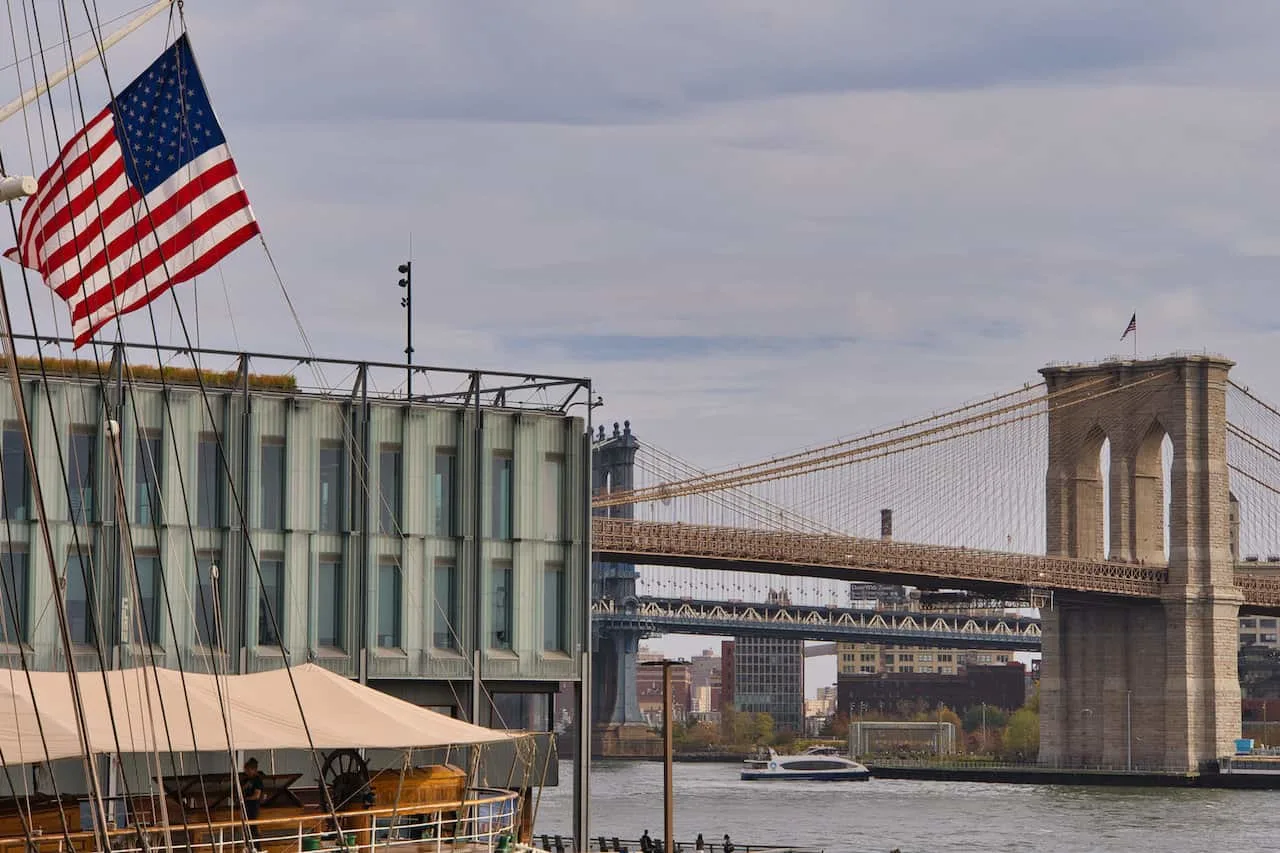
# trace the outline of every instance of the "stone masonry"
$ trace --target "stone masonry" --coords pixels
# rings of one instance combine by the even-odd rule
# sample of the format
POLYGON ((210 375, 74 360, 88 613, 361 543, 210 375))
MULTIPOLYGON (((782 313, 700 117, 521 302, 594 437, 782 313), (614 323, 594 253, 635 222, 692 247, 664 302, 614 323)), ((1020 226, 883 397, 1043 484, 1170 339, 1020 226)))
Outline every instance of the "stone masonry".
POLYGON ((1226 454, 1226 391, 1230 361, 1209 355, 1043 368, 1049 394, 1046 508, 1048 554, 1169 566, 1169 583, 1159 602, 1123 602, 1092 598, 1060 598, 1042 613, 1041 762, 1054 765, 1126 767, 1131 755, 1133 768, 1193 772, 1203 763, 1231 753, 1240 729, 1240 691, 1237 672, 1238 611, 1242 596, 1234 585, 1231 502, 1226 454), (1169 553, 1165 555, 1161 443, 1167 435, 1172 444, 1169 553), (1100 450, 1110 440, 1110 553, 1104 556, 1103 497, 1100 450))

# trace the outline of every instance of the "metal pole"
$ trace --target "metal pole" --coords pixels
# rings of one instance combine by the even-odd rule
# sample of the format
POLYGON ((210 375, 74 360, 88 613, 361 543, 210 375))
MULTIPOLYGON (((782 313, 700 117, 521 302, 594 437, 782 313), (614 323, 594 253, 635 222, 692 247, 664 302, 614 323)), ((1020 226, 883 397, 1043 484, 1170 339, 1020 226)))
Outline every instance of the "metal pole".
POLYGON ((412 296, 411 261, 406 261, 397 268, 402 277, 399 281, 399 286, 405 289, 406 293, 401 299, 401 304, 406 310, 406 346, 404 351, 406 356, 407 382, 407 398, 412 400, 412 356, 413 352, 412 341, 412 296))
POLYGON ((1132 732, 1131 709, 1131 690, 1126 690, 1126 704, 1127 758, 1127 770, 1131 772, 1133 770, 1132 749, 1132 732))
POLYGON ((671 676, 672 661, 663 661, 664 724, 664 851, 675 851, 675 844, 673 838, 673 736, 672 716, 673 710, 671 676))
POLYGON ((578 735, 574 765, 574 788, 573 823, 577 849, 585 851, 590 837, 589 792, 593 725, 592 716, 592 641, 591 608, 593 557, 591 534, 592 526, 592 511, 593 455, 591 446, 593 429, 593 397, 591 383, 587 382, 586 431, 580 438, 581 443, 583 478, 579 488, 578 499, 584 501, 581 510, 583 546, 581 552, 584 564, 581 568, 581 586, 578 597, 581 612, 580 665, 576 712, 578 735))

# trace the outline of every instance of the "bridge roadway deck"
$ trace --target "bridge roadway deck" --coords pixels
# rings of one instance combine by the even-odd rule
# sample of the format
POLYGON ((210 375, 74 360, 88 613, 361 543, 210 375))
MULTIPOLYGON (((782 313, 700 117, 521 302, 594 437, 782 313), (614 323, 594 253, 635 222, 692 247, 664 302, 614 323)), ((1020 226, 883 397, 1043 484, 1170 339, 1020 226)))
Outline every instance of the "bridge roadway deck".
MULTIPOLYGON (((1030 589, 1132 598, 1158 599, 1169 574, 1165 567, 1116 562, 1013 553, 809 533, 593 517, 592 547, 597 559, 616 562, 756 572, 858 581, 894 582, 935 589, 960 587, 977 591, 1020 592, 1030 589)), ((1264 576, 1239 568, 1235 582, 1244 594, 1243 612, 1280 613, 1280 578, 1264 576)))
POLYGON ((592 603, 593 622, 603 627, 619 627, 651 634, 681 634, 788 637, 811 640, 890 643, 924 647, 1037 651, 1041 648, 1040 620, 1013 614, 991 615, 939 613, 841 608, 809 605, 750 603, 672 598, 642 597, 626 604, 604 599, 592 603))

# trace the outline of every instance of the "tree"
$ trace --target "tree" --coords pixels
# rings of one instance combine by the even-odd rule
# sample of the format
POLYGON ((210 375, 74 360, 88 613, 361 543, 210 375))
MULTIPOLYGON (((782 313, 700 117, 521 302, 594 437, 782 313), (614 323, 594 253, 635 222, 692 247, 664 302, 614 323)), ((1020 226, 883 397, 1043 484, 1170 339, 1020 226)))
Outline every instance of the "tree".
POLYGON ((845 714, 836 714, 827 721, 821 732, 823 736, 840 739, 847 739, 849 730, 849 717, 845 714))
POLYGON ((994 706, 975 705, 967 709, 963 717, 963 727, 965 731, 970 733, 981 730, 984 725, 989 732, 994 729, 1000 729, 1004 727, 1008 718, 1004 711, 994 706))
POLYGON ((1023 707, 1011 716, 1005 729, 1003 740, 1003 752, 1006 757, 1021 760, 1033 760, 1038 757, 1040 732, 1039 715, 1029 707, 1023 707))
POLYGON ((763 743, 772 739, 774 732, 775 722, 771 714, 764 712, 753 714, 750 732, 750 742, 757 744, 763 743))

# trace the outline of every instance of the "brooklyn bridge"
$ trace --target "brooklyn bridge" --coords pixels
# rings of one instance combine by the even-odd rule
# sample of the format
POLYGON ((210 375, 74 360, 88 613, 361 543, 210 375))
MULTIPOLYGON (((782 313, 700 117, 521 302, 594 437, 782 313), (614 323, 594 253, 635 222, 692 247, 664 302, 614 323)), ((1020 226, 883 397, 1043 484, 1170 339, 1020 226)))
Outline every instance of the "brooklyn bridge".
MULTIPOLYGON (((615 670, 633 655, 639 635, 674 630, 728 633, 750 630, 747 604, 731 609, 707 596, 638 596, 636 567, 676 567, 724 579, 766 575, 779 585, 838 581, 904 584, 924 590, 965 590, 990 598, 1040 603, 1040 618, 1003 626, 1001 642, 1041 647, 1042 761, 1123 765, 1125 709, 1158 723, 1131 758, 1142 765, 1189 771, 1230 752, 1241 722, 1237 669, 1238 617, 1243 613, 1280 613, 1280 574, 1270 556, 1280 552, 1280 411, 1231 379, 1232 361, 1211 355, 1179 355, 1159 359, 1045 367, 1036 383, 899 425, 710 473, 639 441, 628 427, 595 436, 593 541, 599 677, 596 707, 607 721, 625 700, 615 670)), ((856 625, 856 614, 816 606, 768 630, 817 640, 875 636, 920 644, 955 642, 947 625, 909 614, 875 626, 856 625)))

